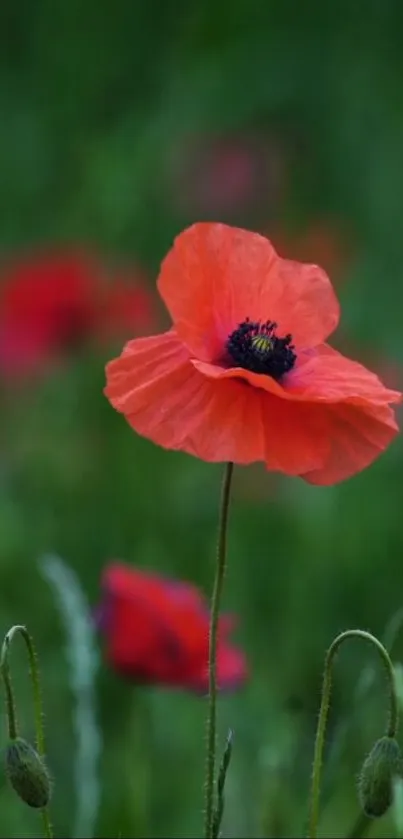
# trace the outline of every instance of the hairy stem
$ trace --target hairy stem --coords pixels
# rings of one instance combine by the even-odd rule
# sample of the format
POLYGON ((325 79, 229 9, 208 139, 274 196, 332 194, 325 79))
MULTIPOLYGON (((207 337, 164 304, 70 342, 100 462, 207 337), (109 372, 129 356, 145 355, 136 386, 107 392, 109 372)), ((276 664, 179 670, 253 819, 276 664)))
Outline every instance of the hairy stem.
POLYGON ((361 630, 348 630, 336 637, 326 654, 322 690, 321 702, 316 734, 311 787, 308 838, 316 839, 317 835, 321 776, 325 738, 330 702, 332 682, 332 669, 334 658, 340 646, 343 642, 352 638, 358 638, 368 642, 377 649, 385 668, 389 687, 389 709, 386 730, 387 737, 395 737, 398 725, 398 704, 394 679, 393 665, 385 648, 377 638, 368 632, 361 630))
POLYGON ((227 531, 231 486, 233 471, 233 463, 226 464, 223 480, 220 507, 215 577, 211 605, 209 640, 209 701, 207 725, 207 749, 205 799, 205 839, 213 839, 214 827, 214 810, 216 759, 217 695, 216 663, 219 614, 226 566, 226 555, 227 531))
MULTIPOLYGON (((14 625, 7 633, 3 642, 0 658, 0 668, 6 690, 6 705, 8 721, 9 735, 10 739, 15 739, 18 735, 15 704, 9 669, 9 652, 12 641, 17 634, 21 635, 24 640, 28 655, 33 693, 36 745, 36 750, 42 758, 45 752, 45 740, 43 718, 42 700, 37 657, 32 639, 24 625, 14 625)), ((44 807, 42 813, 45 839, 53 839, 53 833, 48 808, 44 807)))
POLYGON ((8 655, 9 639, 7 634, 1 648, 0 668, 5 690, 6 706, 6 712, 8 728, 8 733, 10 740, 15 740, 18 736, 18 728, 15 702, 8 659, 8 655))
POLYGON ((364 813, 362 811, 358 816, 353 826, 347 836, 347 839, 364 839, 364 838, 368 832, 373 820, 364 813))

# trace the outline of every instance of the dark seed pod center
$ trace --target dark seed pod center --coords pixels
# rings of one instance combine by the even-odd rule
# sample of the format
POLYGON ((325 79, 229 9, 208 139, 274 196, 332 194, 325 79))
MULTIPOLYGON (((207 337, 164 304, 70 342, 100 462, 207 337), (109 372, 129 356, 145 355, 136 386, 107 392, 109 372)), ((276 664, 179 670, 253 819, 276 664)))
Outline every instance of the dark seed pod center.
POLYGON ((279 380, 292 369, 297 358, 290 333, 281 338, 276 335, 277 324, 269 320, 263 323, 246 318, 229 336, 226 343, 226 349, 233 366, 238 366, 256 373, 268 375, 275 379, 279 380))

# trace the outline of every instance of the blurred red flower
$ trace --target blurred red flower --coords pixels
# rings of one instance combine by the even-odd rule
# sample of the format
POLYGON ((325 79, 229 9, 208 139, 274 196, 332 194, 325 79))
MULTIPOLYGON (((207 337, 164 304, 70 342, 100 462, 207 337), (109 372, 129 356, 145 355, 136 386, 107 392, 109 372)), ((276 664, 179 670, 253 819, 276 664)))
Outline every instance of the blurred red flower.
POLYGON ((114 276, 112 281, 103 290, 102 304, 97 314, 96 325, 96 331, 99 336, 106 339, 129 334, 131 329, 135 328, 138 334, 144 333, 156 324, 156 315, 154 298, 147 287, 143 277, 135 270, 132 274, 114 276))
POLYGON ((86 340, 108 338, 118 335, 122 337, 134 329, 141 333, 155 324, 154 310, 151 295, 139 278, 137 268, 133 273, 134 282, 120 276, 113 282, 108 282, 101 267, 94 257, 78 252, 49 252, 16 261, 5 270, 0 281, 0 371, 9 376, 28 374, 41 367, 59 353, 86 340))
POLYGON ((284 145, 274 136, 255 133, 233 133, 221 135, 207 134, 184 138, 184 143, 175 143, 175 157, 173 163, 173 199, 180 204, 185 212, 204 215, 215 214, 233 214, 241 209, 258 207, 269 201, 271 207, 277 206, 284 188, 285 174, 285 164, 284 145))
POLYGON ((321 268, 280 258, 269 241, 258 234, 220 224, 198 223, 179 235, 162 265, 158 286, 175 325, 167 333, 128 342, 120 357, 107 365, 105 394, 136 431, 168 449, 182 450, 208 461, 229 461, 244 464, 262 460, 270 470, 298 475, 313 484, 333 484, 364 469, 385 449, 399 430, 390 403, 402 402, 402 393, 385 388, 377 376, 324 343, 339 321, 339 305, 329 279, 321 268))
MULTIPOLYGON (((204 599, 198 589, 189 583, 170 579, 117 562, 112 562, 104 570, 102 581, 104 596, 97 610, 97 623, 106 641, 106 657, 113 668, 120 674, 140 683, 150 683, 180 688, 198 692, 208 692, 208 650, 209 612, 204 599)), ((220 689, 230 689, 238 687, 245 681, 247 674, 245 657, 241 651, 229 643, 228 635, 235 622, 232 616, 224 615, 220 622, 217 658, 217 676, 220 689)))

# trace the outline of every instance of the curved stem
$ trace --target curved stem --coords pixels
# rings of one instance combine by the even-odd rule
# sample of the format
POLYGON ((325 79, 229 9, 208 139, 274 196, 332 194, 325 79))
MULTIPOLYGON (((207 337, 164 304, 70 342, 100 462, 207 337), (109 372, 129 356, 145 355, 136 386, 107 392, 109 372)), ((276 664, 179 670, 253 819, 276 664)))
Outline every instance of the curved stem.
MULTIPOLYGON (((17 726, 15 705, 9 670, 9 651, 11 643, 15 635, 19 634, 23 637, 28 653, 31 680, 33 690, 36 748, 39 755, 43 758, 45 751, 45 742, 42 701, 37 657, 34 645, 26 627, 22 625, 15 625, 7 632, 2 645, 0 660, 0 667, 5 686, 8 722, 10 739, 15 739, 17 735, 17 726)), ((41 809, 44 827, 44 834, 47 839, 53 839, 53 833, 48 808, 41 809)))
POLYGON ((31 680, 32 680, 34 707, 36 743, 36 748, 39 755, 43 756, 45 751, 45 737, 44 732, 42 702, 37 657, 32 639, 25 626, 19 625, 14 625, 6 635, 3 644, 1 660, 3 664, 3 657, 6 661, 8 670, 8 656, 9 648, 13 639, 16 634, 20 634, 23 638, 28 652, 31 680))
POLYGON ((8 728, 8 733, 10 740, 15 740, 18 736, 18 727, 15 702, 8 659, 8 655, 9 639, 7 634, 2 645, 0 661, 0 669, 5 689, 6 699, 6 712, 8 728))
POLYGON ((216 668, 217 641, 219 613, 226 565, 227 528, 232 477, 233 473, 233 462, 226 464, 223 480, 220 507, 216 565, 215 577, 211 605, 209 640, 209 702, 207 726, 207 749, 205 799, 205 839, 213 839, 214 829, 214 802, 216 758, 216 745, 217 691, 216 668))
POLYGON ((364 813, 362 811, 358 816, 351 830, 348 835, 347 839, 364 839, 364 837, 367 833, 374 820, 369 817, 364 813))
POLYGON ((372 644, 378 651, 384 664, 389 685, 389 712, 387 720, 386 733, 388 737, 395 737, 398 725, 398 704, 394 680, 393 666, 387 651, 378 639, 370 633, 362 630, 347 630, 339 635, 332 643, 326 655, 322 688, 321 703, 316 733, 311 788, 308 839, 316 839, 317 833, 321 776, 323 753, 330 700, 332 681, 332 666, 335 655, 343 642, 351 638, 360 638, 372 644))

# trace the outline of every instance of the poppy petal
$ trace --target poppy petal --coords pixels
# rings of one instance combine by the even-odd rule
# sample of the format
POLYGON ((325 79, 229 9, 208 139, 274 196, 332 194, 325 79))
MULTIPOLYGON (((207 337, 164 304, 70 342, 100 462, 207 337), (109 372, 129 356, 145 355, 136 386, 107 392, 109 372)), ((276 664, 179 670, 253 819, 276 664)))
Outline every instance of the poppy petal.
POLYGON ((277 322, 279 334, 291 333, 296 346, 311 347, 323 342, 336 327, 339 317, 339 305, 328 277, 322 269, 314 265, 302 264, 280 258, 269 240, 256 233, 216 223, 198 223, 189 228, 177 237, 173 247, 163 262, 158 282, 160 293, 171 315, 177 332, 192 354, 201 360, 209 362, 221 360, 228 335, 246 318, 258 321, 272 320, 277 322))
MULTIPOLYGON (((218 644, 217 653, 217 686, 220 691, 230 691, 238 688, 248 679, 248 670, 246 658, 242 651, 236 647, 226 644, 218 644)), ((190 674, 187 685, 188 688, 202 694, 207 694, 209 689, 209 684, 208 661, 204 660, 194 673, 190 674)))
POLYGON ((144 677, 150 667, 155 667, 155 658, 158 651, 158 644, 159 638, 152 615, 145 600, 133 598, 132 594, 125 598, 121 593, 118 597, 107 593, 104 603, 107 619, 104 627, 101 627, 107 642, 107 656, 117 669, 128 674, 141 672, 144 677))
POLYGON ((112 563, 106 570, 104 577, 105 597, 104 603, 107 619, 103 629, 107 639, 107 655, 118 671, 134 678, 149 681, 168 681, 172 674, 183 667, 183 658, 186 652, 181 639, 175 630, 171 612, 175 615, 175 609, 170 609, 170 602, 164 589, 165 581, 156 575, 131 568, 120 563, 112 563))
POLYGON ((370 371, 362 365, 346 357, 328 345, 324 344, 311 353, 305 355, 288 375, 285 387, 289 396, 311 402, 339 403, 347 400, 351 403, 359 405, 367 403, 376 404, 401 403, 403 396, 399 391, 386 388, 376 374, 370 371))
POLYGON ((348 401, 355 404, 375 403, 379 404, 400 403, 403 397, 400 392, 386 388, 377 376, 360 364, 349 359, 327 345, 321 346, 301 355, 295 368, 287 374, 280 383, 270 376, 257 373, 238 367, 229 368, 191 358, 192 363, 201 373, 214 380, 233 379, 240 379, 283 399, 300 401, 308 403, 317 402, 334 403, 348 401))
POLYGON ((235 647, 224 644, 219 644, 217 652, 217 680, 219 689, 224 691, 235 689, 245 682, 248 676, 248 672, 246 659, 242 651, 235 647))
POLYGON ((113 406, 123 414, 134 429, 163 447, 182 450, 209 462, 231 461, 244 464, 264 460, 270 469, 284 471, 288 474, 298 474, 321 467, 323 455, 318 447, 310 408, 306 405, 289 403, 234 379, 217 382, 211 380, 195 369, 176 334, 172 331, 162 335, 128 342, 121 357, 107 364, 107 385, 105 391, 113 406))
MULTIPOLYGON (((323 429, 323 433, 329 441, 328 453, 321 467, 301 476, 309 483, 320 485, 330 485, 346 479, 361 471, 372 463, 387 447, 399 431, 395 418, 393 410, 387 406, 378 405, 365 411, 357 405, 343 403, 327 407, 327 417, 323 429)), ((325 406, 317 406, 318 410, 326 411, 325 406)))
MULTIPOLYGON (((237 378, 225 378, 228 372, 216 366, 193 362, 173 330, 162 335, 132 341, 127 344, 121 357, 107 365, 107 385, 105 391, 113 406, 123 414, 134 429, 157 444, 170 449, 182 450, 206 461, 217 462, 232 461, 241 465, 262 460, 270 470, 302 476, 311 483, 332 483, 342 480, 367 466, 383 451, 397 432, 393 411, 379 399, 375 403, 369 391, 355 397, 352 391, 336 402, 318 396, 310 402, 289 394, 282 398, 237 378), (212 368, 214 377, 204 375, 204 367, 212 368)), ((374 383, 369 373, 369 387, 381 388, 376 378, 374 383)), ((249 374, 257 377, 281 386, 268 377, 249 374)), ((387 390, 384 402, 393 392, 387 390)))
MULTIPOLYGON (((103 574, 104 597, 101 603, 101 612, 108 617, 99 627, 105 637, 107 658, 116 671, 128 678, 137 681, 187 689, 198 692, 208 690, 208 649, 209 615, 202 593, 190 583, 163 577, 156 573, 113 562, 108 565, 103 574), (176 596, 185 593, 185 599, 176 596)), ((247 678, 247 666, 244 654, 223 637, 223 622, 230 616, 220 616, 217 655, 217 679, 219 688, 235 688, 247 678)))
POLYGON ((192 358, 191 362, 197 370, 209 378, 215 380, 232 380, 241 381, 254 387, 261 389, 281 398, 287 399, 291 398, 284 386, 269 375, 260 374, 241 367, 227 367, 217 364, 205 362, 192 358))

